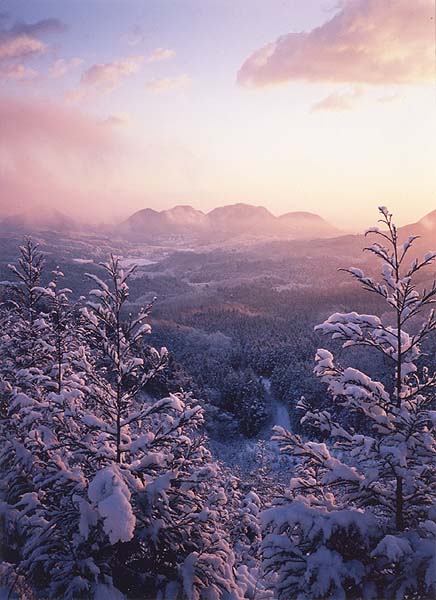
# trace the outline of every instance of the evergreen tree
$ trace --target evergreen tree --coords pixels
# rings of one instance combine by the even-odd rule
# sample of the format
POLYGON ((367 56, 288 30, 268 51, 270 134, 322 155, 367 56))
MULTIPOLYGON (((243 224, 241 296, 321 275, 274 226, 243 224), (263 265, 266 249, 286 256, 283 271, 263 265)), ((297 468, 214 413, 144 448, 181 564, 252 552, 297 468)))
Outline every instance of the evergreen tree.
POLYGON ((51 386, 59 395, 63 390, 65 385, 74 386, 73 361, 80 345, 80 333, 77 311, 79 306, 70 303, 69 297, 73 290, 59 286, 64 275, 58 266, 52 274, 53 278, 46 288, 36 288, 43 294, 42 299, 44 303, 45 321, 45 336, 43 349, 47 357, 47 374, 53 382, 51 386))
POLYGON ((144 386, 166 366, 167 350, 158 351, 145 345, 144 338, 151 330, 146 322, 151 308, 150 304, 135 317, 125 311, 129 295, 128 280, 134 269, 123 272, 117 259, 112 257, 104 266, 108 281, 90 275, 98 287, 90 292, 91 300, 83 310, 85 338, 89 348, 83 348, 78 366, 84 371, 86 404, 81 418, 90 454, 87 466, 90 470, 87 497, 80 500, 81 520, 81 535, 86 539, 95 526, 99 532, 99 548, 109 555, 115 584, 125 593, 140 595, 146 590, 153 595, 195 598, 224 598, 235 592, 233 569, 233 554, 220 523, 225 497, 218 484, 219 469, 214 465, 199 433, 204 420, 201 408, 186 394, 172 394, 160 400, 148 400, 143 393, 144 386))
MULTIPOLYGON (((74 312, 68 301, 68 291, 57 286, 61 273, 56 271, 54 281, 45 289, 40 286, 40 273, 27 284, 28 317, 39 332, 38 343, 30 346, 28 336, 15 335, 15 355, 31 366, 19 369, 27 375, 9 382, 13 368, 2 377, 9 399, 1 426, 0 468, 2 473, 1 506, 1 530, 7 556, 1 571, 2 579, 14 592, 29 584, 38 596, 54 598, 147 596, 196 599, 240 598, 235 582, 234 554, 221 523, 225 522, 227 498, 219 482, 220 471, 205 447, 200 432, 203 422, 202 409, 186 394, 172 394, 157 401, 143 395, 143 386, 166 365, 166 350, 157 351, 145 345, 144 338, 150 329, 146 321, 150 305, 133 317, 125 312, 129 293, 127 281, 133 270, 124 273, 114 257, 104 266, 109 282, 93 276, 97 286, 82 313, 81 331, 73 330, 74 312), (36 351, 46 358, 36 367, 36 351), (37 313, 36 300, 44 306, 45 313, 37 313)), ((18 305, 9 322, 21 333, 23 317, 18 305)), ((33 273, 26 261, 32 259, 33 246, 24 246, 23 271, 33 273)))
POLYGON ((436 282, 427 290, 416 284, 417 275, 436 259, 434 251, 407 264, 415 237, 401 244, 391 215, 384 206, 380 210, 384 230, 369 230, 380 239, 367 249, 382 261, 382 280, 377 281, 355 268, 348 270, 364 289, 382 298, 391 312, 392 318, 356 313, 334 314, 319 327, 322 332, 342 341, 343 347, 362 346, 381 353, 392 365, 392 386, 385 386, 357 369, 338 365, 329 351, 321 349, 317 351, 315 373, 327 384, 340 417, 337 422, 328 411, 304 405, 306 412, 303 422, 317 428, 332 439, 333 445, 308 441, 281 428, 276 428, 276 437, 283 452, 292 455, 299 463, 288 491, 262 514, 265 535, 263 546, 265 572, 275 575, 274 586, 278 599, 297 598, 431 598, 436 591, 436 512, 434 508, 436 497, 435 439, 434 435, 436 374, 422 364, 421 343, 436 330, 436 317, 431 305, 436 301, 436 282), (349 415, 358 412, 368 434, 357 433, 348 426, 349 415), (409 325, 419 317, 422 323, 415 332, 409 325))
POLYGON ((20 248, 20 256, 17 265, 10 264, 9 268, 15 279, 7 283, 9 291, 2 316, 1 329, 2 351, 2 378, 13 385, 17 379, 37 380, 45 363, 45 355, 40 343, 41 332, 45 324, 40 320, 41 302, 44 293, 40 286, 44 268, 44 257, 38 246, 30 237, 26 237, 23 244, 20 248))

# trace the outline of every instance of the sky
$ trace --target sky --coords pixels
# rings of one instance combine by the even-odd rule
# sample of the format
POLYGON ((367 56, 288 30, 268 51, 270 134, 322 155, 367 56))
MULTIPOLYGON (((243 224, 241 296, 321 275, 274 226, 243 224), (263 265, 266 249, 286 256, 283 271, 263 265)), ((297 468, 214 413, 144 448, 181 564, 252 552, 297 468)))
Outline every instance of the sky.
POLYGON ((142 208, 166 209, 181 203, 206 211, 217 206, 241 202, 265 206, 276 215, 295 210, 314 211, 342 229, 357 230, 373 224, 379 205, 388 205, 399 224, 412 223, 436 208, 436 69, 434 0, 156 0, 0 0, 0 214, 19 212, 29 207, 52 206, 72 216, 94 222, 117 221, 142 208))

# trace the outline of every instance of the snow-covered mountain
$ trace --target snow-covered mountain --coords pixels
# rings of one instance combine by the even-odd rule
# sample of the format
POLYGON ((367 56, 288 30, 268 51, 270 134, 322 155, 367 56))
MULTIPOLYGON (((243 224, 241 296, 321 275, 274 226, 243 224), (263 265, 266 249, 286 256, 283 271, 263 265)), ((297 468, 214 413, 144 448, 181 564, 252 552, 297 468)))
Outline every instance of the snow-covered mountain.
POLYGON ((177 206, 168 210, 158 211, 147 208, 135 213, 120 225, 118 229, 121 233, 138 237, 150 237, 184 233, 198 236, 225 235, 231 237, 245 235, 256 235, 260 237, 273 237, 289 239, 309 239, 334 237, 340 235, 339 231, 318 215, 305 212, 293 212, 277 217, 264 207, 241 203, 219 207, 206 214, 189 206, 177 206))
POLYGON ((205 231, 208 227, 208 220, 206 215, 201 211, 197 210, 190 206, 186 205, 179 205, 170 209, 158 211, 148 208, 143 209, 133 214, 119 226, 119 230, 123 233, 129 234, 144 235, 150 237, 175 233, 188 233, 205 231))

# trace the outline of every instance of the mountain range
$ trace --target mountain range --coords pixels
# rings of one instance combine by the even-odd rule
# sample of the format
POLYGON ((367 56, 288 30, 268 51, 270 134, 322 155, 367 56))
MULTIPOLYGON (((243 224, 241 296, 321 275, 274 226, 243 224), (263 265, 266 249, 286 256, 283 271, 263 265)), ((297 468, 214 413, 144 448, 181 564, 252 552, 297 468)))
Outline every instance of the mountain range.
POLYGON ((188 234, 203 237, 218 236, 231 237, 244 235, 298 239, 337 237, 341 232, 318 215, 307 212, 289 212, 277 218, 265 207, 239 203, 232 205, 218 207, 206 213, 187 205, 180 205, 167 210, 157 211, 147 208, 133 214, 119 226, 119 231, 127 236, 136 238, 141 237, 145 238, 176 234, 188 234))
MULTIPOLYGON (((207 213, 196 209, 188 205, 179 205, 172 208, 160 211, 148 208, 137 211, 127 219, 115 226, 105 228, 105 232, 137 241, 185 235, 203 240, 222 240, 244 236, 296 240, 323 239, 339 237, 345 234, 317 214, 300 211, 289 212, 277 217, 264 207, 239 203, 216 208, 207 213)), ((0 230, 22 232, 49 231, 67 232, 86 228, 59 210, 38 206, 15 215, 9 216, 0 221, 0 230)), ((399 228, 399 234, 402 239, 410 235, 420 235, 419 245, 431 244, 436 247, 436 209, 415 223, 399 228)), ((86 229, 92 228, 87 224, 86 229)))

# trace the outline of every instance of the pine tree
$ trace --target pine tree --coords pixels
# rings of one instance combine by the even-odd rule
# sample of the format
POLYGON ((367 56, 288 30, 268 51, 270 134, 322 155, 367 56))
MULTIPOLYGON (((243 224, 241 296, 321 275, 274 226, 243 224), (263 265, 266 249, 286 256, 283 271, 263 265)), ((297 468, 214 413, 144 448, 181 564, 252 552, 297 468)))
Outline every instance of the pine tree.
POLYGON ((305 440, 281 428, 276 428, 276 437, 283 452, 292 455, 299 463, 289 490, 262 515, 265 536, 263 546, 265 571, 276 576, 275 588, 278 598, 344 598, 349 597, 380 598, 431 598, 436 591, 436 512, 434 508, 436 497, 436 442, 434 438, 436 374, 429 369, 421 352, 422 342, 436 331, 436 317, 431 305, 436 301, 436 282, 426 290, 417 284, 417 276, 435 260, 436 253, 432 252, 407 264, 415 236, 401 244, 391 214, 383 206, 380 210, 383 229, 369 230, 380 238, 367 249, 382 262, 382 280, 377 281, 355 268, 347 269, 363 288, 383 299, 391 313, 391 318, 356 313, 334 314, 317 329, 342 341, 344 347, 362 346, 381 353, 392 365, 392 386, 385 386, 357 369, 338 365, 329 350, 321 349, 317 351, 315 374, 327 383, 340 419, 335 421, 330 412, 304 403, 305 415, 302 421, 315 427, 332 440, 333 445, 305 440), (348 426, 350 414, 360 415, 361 431, 357 432, 348 426), (419 318, 421 326, 413 328, 419 318))
POLYGON ((0 452, 0 466, 3 507, 1 518, 2 543, 6 555, 15 559, 18 555, 18 549, 26 535, 17 518, 18 512, 17 505, 23 497, 33 493, 34 488, 32 472, 35 464, 35 458, 26 445, 32 424, 38 417, 43 397, 44 367, 44 357, 39 343, 42 326, 39 320, 41 293, 35 289, 40 283, 43 275, 44 259, 36 244, 29 238, 25 238, 24 243, 20 248, 20 256, 17 265, 8 265, 16 280, 7 283, 7 294, 3 305, 1 327, 2 358, 0 376, 0 389, 2 397, 0 421, 0 438, 2 442, 0 452))
POLYGON ((64 565, 69 564, 70 582, 80 570, 74 540, 78 511, 71 504, 71 496, 84 490, 84 481, 77 455, 78 441, 80 437, 77 421, 78 408, 83 400, 78 386, 62 386, 65 367, 65 357, 71 350, 72 332, 65 334, 71 320, 65 290, 59 290, 55 281, 45 289, 42 284, 44 259, 37 246, 29 237, 21 248, 18 266, 9 266, 19 282, 8 286, 12 293, 7 300, 7 330, 2 337, 6 358, 2 366, 2 383, 7 401, 0 425, 2 436, 0 459, 3 486, 2 535, 7 555, 13 559, 4 571, 4 576, 14 590, 18 584, 23 588, 24 582, 50 594, 62 563, 64 578, 67 571, 64 565))
MULTIPOLYGON (((133 270, 124 273, 114 257, 104 266, 109 282, 92 276, 98 287, 91 292, 91 300, 83 310, 80 331, 73 329, 74 317, 67 291, 58 287, 60 271, 46 289, 38 285, 27 288, 46 312, 40 313, 32 307, 32 319, 39 332, 38 343, 30 346, 28 337, 15 336, 17 357, 34 365, 36 352, 44 354, 42 365, 19 369, 29 375, 9 381, 3 378, 10 397, 1 427, 3 436, 0 451, 2 479, 1 527, 8 558, 0 573, 3 581, 15 591, 28 585, 40 596, 55 598, 144 596, 188 598, 240 598, 235 582, 235 560, 227 534, 220 524, 225 521, 227 498, 219 482, 220 469, 212 460, 202 438, 203 412, 188 394, 173 394, 155 401, 143 394, 143 386, 166 365, 167 351, 150 348, 143 340, 150 328, 146 321, 150 305, 134 317, 125 311, 129 293, 127 281, 133 270)), ((21 331, 19 304, 10 323, 21 331)), ((31 282, 39 285, 40 277, 31 282)))
POLYGON ((233 570, 234 556, 225 535, 220 526, 220 515, 226 499, 218 484, 219 469, 213 464, 199 432, 204 420, 201 408, 186 394, 172 394, 160 400, 148 400, 143 393, 144 386, 166 366, 167 349, 156 350, 145 345, 144 337, 151 331, 147 319, 152 305, 143 308, 135 318, 125 310, 129 295, 128 280, 134 269, 123 272, 117 258, 112 257, 104 266, 108 281, 90 274, 97 287, 90 292, 91 300, 83 310, 85 338, 89 349, 83 349, 78 366, 84 371, 86 382, 86 405, 82 415, 83 431, 90 453, 87 466, 90 470, 87 497, 80 500, 81 520, 81 535, 85 538, 99 530, 99 547, 110 559, 115 582, 123 591, 139 595, 146 590, 156 595, 178 594, 193 599, 203 597, 206 590, 211 598, 225 597, 235 590, 233 570))
POLYGON ((35 382, 41 375, 41 370, 45 363, 45 356, 40 344, 41 331, 44 326, 40 319, 42 291, 40 287, 44 269, 44 257, 38 245, 28 236, 20 248, 20 255, 17 266, 10 263, 9 267, 16 280, 8 283, 9 292, 4 308, 2 323, 2 349, 3 353, 2 368, 2 378, 13 385, 17 379, 21 379, 21 384, 24 385, 24 378, 35 382))
POLYGON ((36 288, 42 295, 41 299, 44 303, 45 332, 43 349, 47 357, 47 375, 51 378, 52 386, 58 394, 62 392, 66 384, 74 386, 73 367, 73 361, 76 356, 80 343, 80 332, 77 315, 78 305, 70 303, 69 297, 73 290, 59 286, 64 276, 63 272, 58 267, 52 272, 53 278, 46 288, 36 288))

